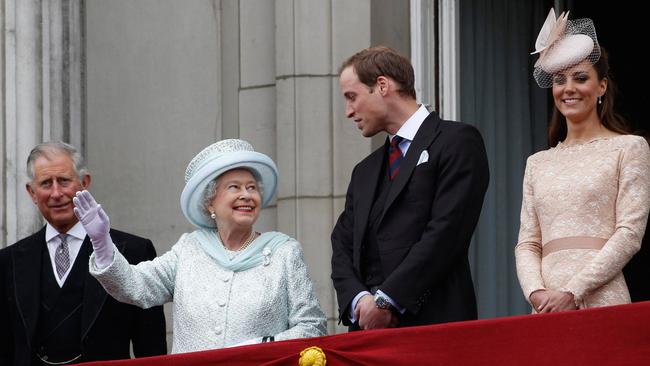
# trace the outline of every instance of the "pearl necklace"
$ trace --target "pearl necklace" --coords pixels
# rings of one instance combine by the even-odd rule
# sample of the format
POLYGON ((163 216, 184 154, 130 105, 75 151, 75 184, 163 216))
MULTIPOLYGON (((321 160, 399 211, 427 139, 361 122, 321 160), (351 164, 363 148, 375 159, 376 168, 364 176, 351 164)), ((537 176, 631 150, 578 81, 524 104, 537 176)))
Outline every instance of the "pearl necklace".
POLYGON ((257 233, 253 230, 250 235, 244 242, 241 246, 241 247, 235 250, 231 250, 226 247, 224 242, 219 233, 217 233, 223 247, 228 251, 237 253, 242 251, 245 249, 253 242, 257 235, 257 233))

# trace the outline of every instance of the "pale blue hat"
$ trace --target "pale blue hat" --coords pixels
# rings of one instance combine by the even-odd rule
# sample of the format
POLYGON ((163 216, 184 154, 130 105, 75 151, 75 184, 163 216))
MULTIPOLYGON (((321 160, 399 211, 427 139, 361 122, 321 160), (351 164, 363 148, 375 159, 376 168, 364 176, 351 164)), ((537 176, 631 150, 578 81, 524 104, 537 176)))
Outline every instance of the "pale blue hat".
POLYGON ((227 171, 237 168, 246 168, 251 171, 262 186, 262 207, 266 207, 270 202, 275 194, 277 187, 277 168, 273 160, 266 155, 255 151, 250 143, 239 139, 225 139, 217 142, 207 147, 194 157, 188 165, 185 175, 185 186, 181 194, 180 202, 182 211, 186 218, 194 225, 201 228, 215 228, 216 224, 204 210, 202 201, 203 193, 210 182, 227 171))

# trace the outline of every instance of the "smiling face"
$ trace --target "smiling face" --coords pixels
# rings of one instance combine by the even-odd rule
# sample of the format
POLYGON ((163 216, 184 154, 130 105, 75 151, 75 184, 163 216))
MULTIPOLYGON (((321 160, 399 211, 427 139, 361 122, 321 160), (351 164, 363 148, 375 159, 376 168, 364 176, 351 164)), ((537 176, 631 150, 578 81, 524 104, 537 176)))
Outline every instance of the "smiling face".
POLYGON ((59 233, 65 233, 76 224, 78 220, 74 214, 72 200, 76 192, 88 188, 90 181, 90 175, 85 175, 81 181, 74 168, 74 163, 70 156, 64 153, 60 153, 47 156, 40 156, 33 163, 34 179, 26 185, 27 191, 43 216, 59 233))
POLYGON ((352 66, 349 66, 341 72, 340 79, 340 88, 345 100, 345 109, 346 117, 353 120, 364 137, 370 137, 386 129, 387 106, 382 96, 378 91, 376 85, 371 88, 361 82, 358 77, 352 66))
POLYGON ((218 179, 215 196, 208 208, 209 211, 215 213, 217 226, 219 230, 237 228, 250 230, 258 218, 261 210, 261 197, 256 179, 250 171, 246 169, 234 169, 222 174, 218 179))
POLYGON ((597 99, 604 94, 607 88, 607 78, 599 80, 597 72, 591 63, 586 60, 579 64, 554 75, 552 90, 555 106, 566 118, 568 122, 577 123, 593 118, 598 118, 597 109, 597 99))

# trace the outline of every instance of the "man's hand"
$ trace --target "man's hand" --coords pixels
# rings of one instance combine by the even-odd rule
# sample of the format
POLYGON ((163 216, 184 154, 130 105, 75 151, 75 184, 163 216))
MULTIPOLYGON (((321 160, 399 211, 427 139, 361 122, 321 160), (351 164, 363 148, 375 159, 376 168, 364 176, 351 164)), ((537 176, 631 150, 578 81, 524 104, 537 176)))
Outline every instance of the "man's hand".
POLYGON ((95 262, 100 269, 107 267, 112 263, 114 254, 113 249, 114 246, 109 234, 110 226, 110 220, 102 208, 88 191, 84 190, 76 193, 76 197, 72 198, 75 206, 74 211, 75 214, 82 224, 91 240, 95 254, 95 262))
POLYGON ((540 290, 533 292, 530 296, 531 303, 537 313, 543 313, 573 310, 577 310, 574 297, 572 293, 546 289, 544 290, 540 290))
POLYGON ((384 309, 380 309, 376 307, 373 297, 370 295, 364 295, 357 303, 355 310, 355 316, 358 321, 359 327, 364 330, 373 329, 379 329, 395 327, 398 325, 398 318, 392 311, 384 309))

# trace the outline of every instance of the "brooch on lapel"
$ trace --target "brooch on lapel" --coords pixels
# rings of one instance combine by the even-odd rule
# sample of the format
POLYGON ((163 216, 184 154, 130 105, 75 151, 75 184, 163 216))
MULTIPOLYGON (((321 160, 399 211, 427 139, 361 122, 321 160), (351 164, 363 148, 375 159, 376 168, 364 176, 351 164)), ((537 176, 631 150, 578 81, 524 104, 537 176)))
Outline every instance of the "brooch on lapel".
POLYGON ((268 266, 270 263, 270 257, 271 251, 269 247, 268 246, 264 248, 262 252, 263 256, 263 266, 268 266))

